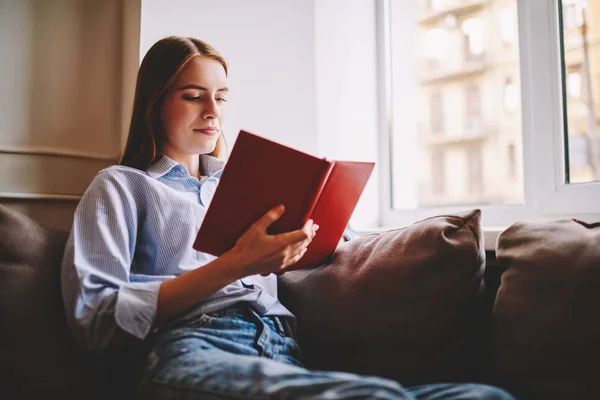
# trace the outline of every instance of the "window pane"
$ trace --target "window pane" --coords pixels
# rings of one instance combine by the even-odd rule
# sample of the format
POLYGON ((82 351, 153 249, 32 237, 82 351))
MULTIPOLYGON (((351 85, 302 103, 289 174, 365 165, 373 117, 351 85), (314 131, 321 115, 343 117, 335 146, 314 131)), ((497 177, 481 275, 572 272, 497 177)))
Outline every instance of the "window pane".
POLYGON ((443 151, 437 151, 432 153, 433 189, 434 194, 439 195, 445 193, 445 159, 443 151))
POLYGON ((476 194, 480 194, 483 190, 482 160, 481 151, 481 147, 475 145, 467 150, 468 173, 467 180, 469 188, 469 193, 476 194))
POLYGON ((564 100, 566 120, 566 173, 568 183, 582 183, 600 180, 600 140, 598 123, 600 115, 599 101, 600 91, 600 42, 600 2, 596 0, 562 0, 562 26, 564 70, 564 100))
POLYGON ((392 195, 394 209, 474 204, 487 205, 504 205, 519 204, 523 202, 521 120, 519 55, 516 0, 392 0, 392 21, 391 36, 393 96, 392 171, 392 195))
POLYGON ((432 93, 430 102, 431 112, 431 132, 435 134, 438 133, 442 133, 443 129, 443 115, 442 92, 436 91, 432 93))

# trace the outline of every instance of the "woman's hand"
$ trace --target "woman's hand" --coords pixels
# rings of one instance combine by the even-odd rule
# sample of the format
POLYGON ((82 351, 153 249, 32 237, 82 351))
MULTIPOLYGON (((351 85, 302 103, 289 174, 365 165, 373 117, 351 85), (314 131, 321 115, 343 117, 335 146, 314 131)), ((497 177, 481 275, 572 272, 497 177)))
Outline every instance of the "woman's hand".
POLYGON ((235 246, 229 251, 200 268, 194 269, 162 283, 160 287, 155 325, 158 326, 186 310, 235 280, 248 276, 258 274, 267 275, 273 272, 279 274, 283 273, 287 267, 297 262, 304 254, 307 247, 315 235, 318 228, 310 219, 300 230, 276 235, 269 235, 266 230, 270 225, 280 218, 284 211, 283 205, 271 210, 249 228, 238 240, 235 246))
POLYGON ((267 232, 268 227, 281 217, 285 208, 281 205, 272 209, 250 227, 238 240, 233 249, 226 253, 228 257, 232 257, 241 269, 244 276, 259 274, 266 275, 270 273, 283 273, 287 267, 298 262, 305 253, 308 246, 318 230, 318 225, 314 224, 312 220, 308 220, 300 230, 270 236, 267 232))

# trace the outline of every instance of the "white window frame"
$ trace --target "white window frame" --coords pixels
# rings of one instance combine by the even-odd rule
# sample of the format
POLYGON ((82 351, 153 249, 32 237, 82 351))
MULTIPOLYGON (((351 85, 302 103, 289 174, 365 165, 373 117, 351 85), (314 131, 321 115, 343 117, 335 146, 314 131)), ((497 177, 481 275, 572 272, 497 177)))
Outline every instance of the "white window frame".
POLYGON ((395 16, 391 14, 391 1, 416 1, 412 0, 378 0, 376 4, 378 50, 379 108, 380 188, 380 229, 408 225, 421 219, 435 215, 448 214, 475 208, 481 209, 487 249, 494 249, 497 234, 518 220, 576 218, 591 221, 600 221, 600 182, 580 184, 566 184, 563 99, 562 94, 563 77, 560 45, 559 2, 555 0, 517 0, 521 83, 521 98, 524 200, 521 206, 477 206, 422 208, 403 210, 392 210, 391 187, 391 141, 394 125, 392 110, 394 99, 392 83, 391 25, 395 16))

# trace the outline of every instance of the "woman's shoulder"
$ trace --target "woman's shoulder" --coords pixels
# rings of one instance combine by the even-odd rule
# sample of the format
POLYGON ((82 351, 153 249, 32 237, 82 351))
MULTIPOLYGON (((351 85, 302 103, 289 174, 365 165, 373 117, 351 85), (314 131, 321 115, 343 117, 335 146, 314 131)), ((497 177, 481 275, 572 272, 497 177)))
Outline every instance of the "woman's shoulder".
POLYGON ((89 186, 87 191, 105 190, 109 188, 119 188, 121 192, 124 190, 128 192, 135 191, 144 186, 146 180, 150 179, 149 175, 144 171, 134 168, 121 165, 113 165, 99 171, 95 176, 89 186))
POLYGON ((126 166, 120 165, 113 165, 99 171, 96 175, 94 179, 101 181, 118 179, 118 180, 126 182, 129 181, 137 181, 141 179, 146 179, 150 177, 147 172, 134 168, 126 166))
POLYGON ((94 177, 86 189, 78 206, 81 209, 94 210, 100 204, 105 208, 107 207, 115 209, 128 209, 136 212, 144 209, 147 189, 151 186, 148 174, 144 171, 129 167, 118 165, 113 165, 99 171, 94 177))

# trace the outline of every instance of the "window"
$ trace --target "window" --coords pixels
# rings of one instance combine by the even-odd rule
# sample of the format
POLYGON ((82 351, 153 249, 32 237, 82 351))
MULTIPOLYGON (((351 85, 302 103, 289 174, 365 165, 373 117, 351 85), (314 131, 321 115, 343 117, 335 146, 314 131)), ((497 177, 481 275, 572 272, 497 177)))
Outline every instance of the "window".
POLYGON ((437 68, 442 60, 446 57, 447 51, 447 36, 443 29, 437 28, 428 30, 424 34, 424 45, 425 53, 424 55, 429 69, 433 69, 437 68))
POLYGON ((446 179, 445 176, 446 172, 445 161, 445 154, 442 152, 434 152, 432 156, 432 194, 438 195, 443 194, 446 192, 445 186, 446 179))
POLYGON ((428 7, 430 11, 437 12, 442 11, 444 8, 444 0, 428 0, 428 7))
POLYGON ((483 178, 482 167, 483 169, 481 149, 480 147, 472 147, 467 149, 467 161, 468 169, 467 184, 470 194, 481 194, 483 191, 483 178))
POLYGON ((586 135, 578 134, 573 134, 571 139, 571 145, 569 148, 570 154, 570 158, 571 166, 576 168, 579 167, 586 167, 589 163, 589 146, 588 141, 586 135))
POLYGON ((478 61, 482 59, 484 50, 484 38, 483 23, 480 17, 466 19, 462 24, 462 31, 464 35, 465 59, 466 62, 474 61, 478 61))
POLYGON ((475 84, 471 84, 467 87, 466 96, 466 114, 465 135, 475 135, 480 133, 481 105, 481 97, 480 93, 479 86, 475 84))
POLYGON ((518 108, 518 101, 519 101, 518 97, 519 95, 517 86, 513 82, 512 78, 508 77, 504 81, 504 107, 505 111, 510 112, 515 112, 518 108))
POLYGON ((438 134, 443 132, 443 103, 442 96, 441 92, 437 91, 432 94, 430 103, 431 107, 431 133, 438 134))
POLYGON ((502 40, 504 44, 511 44, 515 42, 516 37, 517 33, 516 18, 516 11, 511 7, 506 7, 501 10, 500 15, 500 35, 502 40))
POLYGON ((589 39, 589 32, 600 32, 600 1, 580 0, 451 0, 443 2, 443 12, 432 13, 433 2, 417 0, 381 0, 380 7, 381 29, 379 33, 383 91, 381 101, 389 105, 381 137, 381 149, 386 152, 385 165, 380 164, 383 182, 391 182, 381 197, 381 223, 385 226, 405 225, 435 214, 453 212, 476 206, 483 210, 483 227, 505 227, 520 219, 571 217, 600 221, 600 77, 600 42, 589 39), (436 93, 443 97, 443 135, 426 135, 430 127, 439 126, 432 118, 437 100, 436 93), (398 99, 416 99, 409 107, 392 107, 402 102, 398 99), (427 61, 435 59, 435 70, 425 68, 427 61), (478 134, 472 134, 473 121, 478 121, 478 134))
POLYGON ((565 126, 565 148, 565 168, 566 182, 573 184, 588 183, 600 180, 600 130, 598 123, 600 112, 600 80, 592 71, 600 66, 600 45, 596 41, 590 40, 589 33, 594 27, 600 27, 600 18, 596 16, 600 6, 597 1, 581 0, 563 1, 563 36, 564 44, 563 48, 564 92, 564 107, 567 118, 565 126))
POLYGON ((575 29, 583 25, 583 11, 586 5, 587 0, 582 1, 580 0, 564 0, 563 3, 563 15, 564 27, 570 30, 575 29))
POLYGON ((567 93, 570 98, 577 99, 581 98, 583 85, 582 80, 581 65, 575 65, 568 68, 567 77, 567 93))
POLYGON ((507 152, 508 176, 510 178, 516 178, 517 173, 516 158, 516 149, 514 144, 510 144, 509 143, 507 152))

